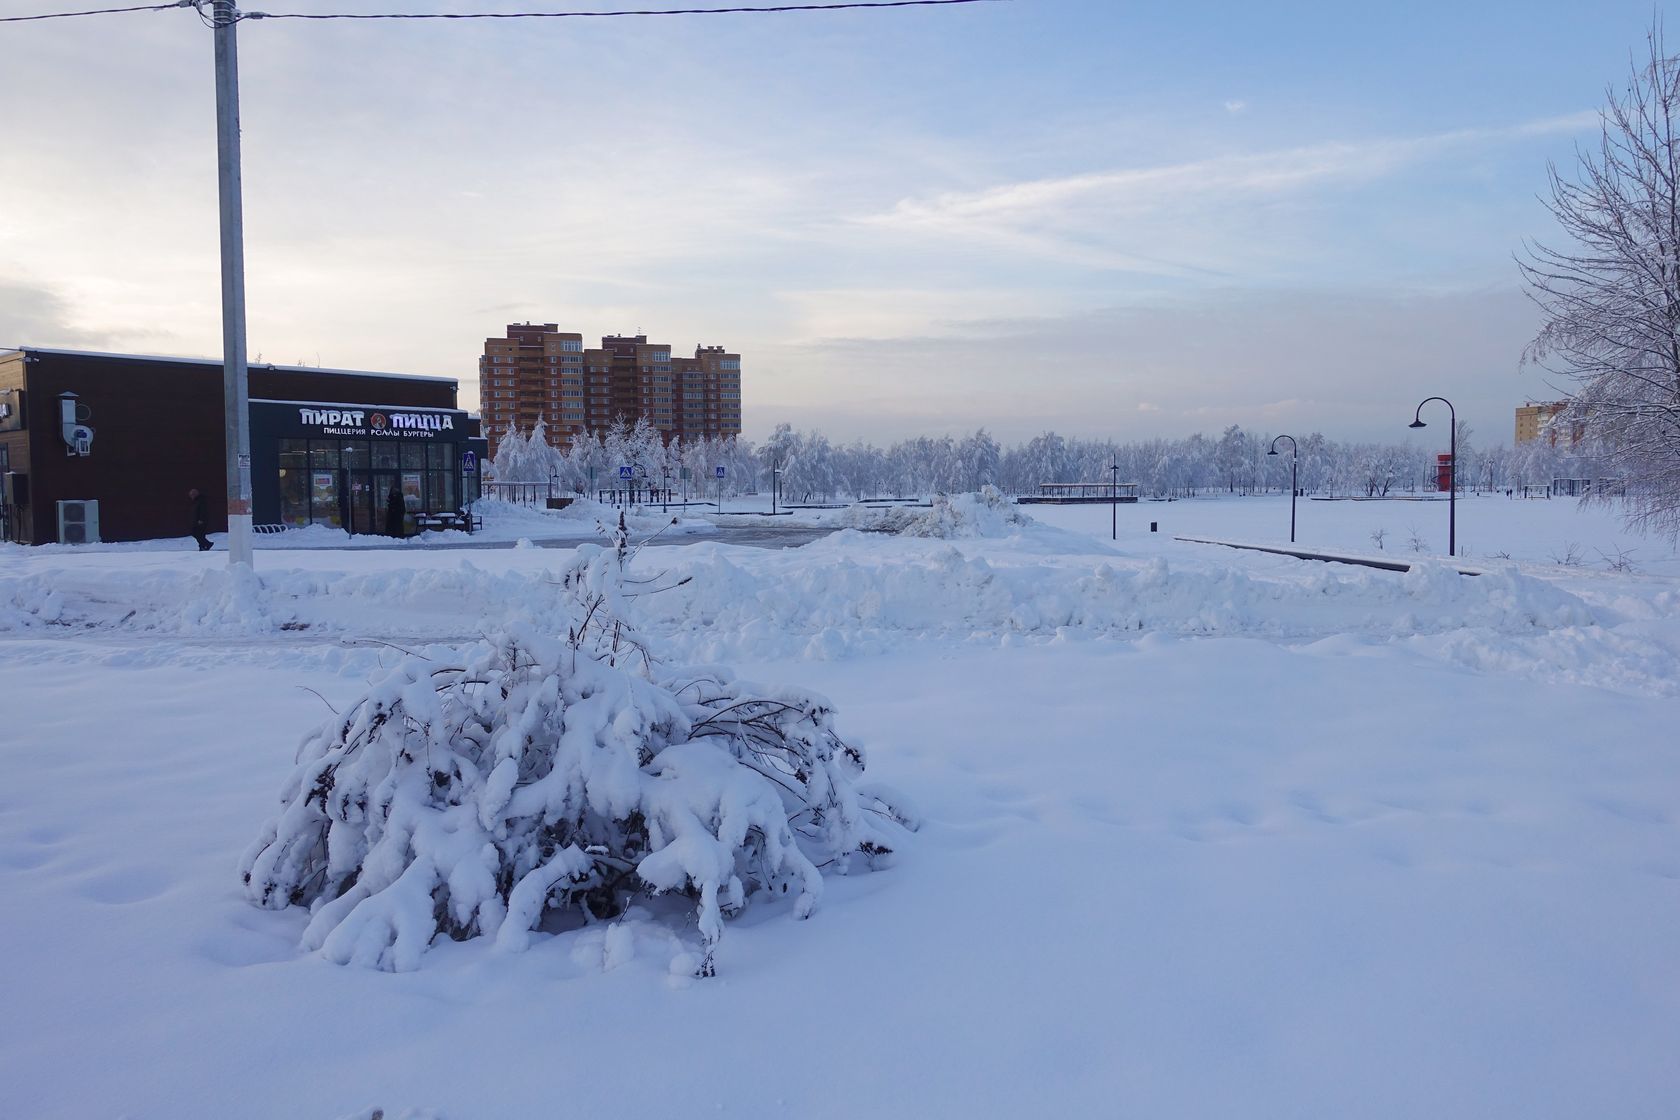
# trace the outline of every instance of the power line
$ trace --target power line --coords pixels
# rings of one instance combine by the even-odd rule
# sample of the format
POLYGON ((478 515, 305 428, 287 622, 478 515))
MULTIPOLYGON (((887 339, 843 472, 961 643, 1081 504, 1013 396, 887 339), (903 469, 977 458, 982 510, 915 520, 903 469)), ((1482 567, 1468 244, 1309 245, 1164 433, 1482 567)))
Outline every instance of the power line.
POLYGON ((194 0, 177 0, 177 2, 142 6, 38 14, 25 16, 0 16, 0 22, 21 22, 103 15, 148 11, 161 11, 194 6, 194 0))
MULTIPOLYGON (((718 8, 625 9, 621 10, 442 13, 353 13, 237 12, 233 21, 273 19, 312 20, 481 20, 586 18, 779 13, 904 8, 1010 2, 1006 0, 842 0, 843 2, 737 6, 718 8)), ((172 3, 15 16, 0 16, 0 23, 23 22, 187 8, 195 8, 208 26, 215 26, 214 20, 202 11, 202 0, 176 0, 172 3)))
POLYGON ((866 9, 883 9, 1007 2, 1009 0, 848 0, 848 2, 784 4, 714 8, 689 8, 544 12, 408 13, 292 13, 240 12, 237 18, 243 20, 281 19, 306 20, 439 20, 601 18, 619 17, 780 13, 866 9))

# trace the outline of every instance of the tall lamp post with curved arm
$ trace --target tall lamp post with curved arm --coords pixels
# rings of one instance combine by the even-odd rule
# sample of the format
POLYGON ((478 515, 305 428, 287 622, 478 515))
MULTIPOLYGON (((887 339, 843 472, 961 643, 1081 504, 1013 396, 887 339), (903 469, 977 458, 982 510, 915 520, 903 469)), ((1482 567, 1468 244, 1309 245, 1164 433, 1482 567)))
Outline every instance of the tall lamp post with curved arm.
POLYGON ((1294 438, 1286 434, 1281 434, 1273 439, 1268 456, 1278 456, 1277 445, 1279 440, 1286 439, 1290 441, 1292 449, 1291 476, 1291 523, 1290 540, 1293 544, 1296 539, 1296 497, 1298 493, 1297 477, 1298 467, 1298 447, 1294 438))
POLYGON ((1438 400, 1449 408, 1450 435, 1449 450, 1449 556, 1456 556, 1456 422, 1456 414, 1451 402, 1440 396, 1433 396, 1419 403, 1414 420, 1408 427, 1415 428, 1425 427, 1426 423, 1421 420, 1421 409, 1423 405, 1438 400))

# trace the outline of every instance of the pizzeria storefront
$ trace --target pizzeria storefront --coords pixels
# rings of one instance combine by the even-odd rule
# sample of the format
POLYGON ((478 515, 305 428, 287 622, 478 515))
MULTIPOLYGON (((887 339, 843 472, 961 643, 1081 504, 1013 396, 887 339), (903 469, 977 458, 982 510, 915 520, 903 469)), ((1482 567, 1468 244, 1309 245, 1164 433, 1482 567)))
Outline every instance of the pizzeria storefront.
POLYGON ((405 520, 402 532, 413 531, 415 518, 426 513, 458 510, 476 498, 476 475, 463 476, 463 465, 472 463, 467 413, 458 410, 391 406, 255 400, 250 401, 254 521, 286 528, 319 525, 359 533, 389 532, 393 491, 400 493, 405 520))
MULTIPOLYGON (((196 511, 191 491, 204 495, 210 535, 227 531, 227 473, 222 364, 213 360, 31 348, 0 350, 0 536, 30 544, 187 538, 196 511)), ((478 422, 458 407, 458 384, 452 378, 253 363, 248 369, 252 518, 258 532, 319 525, 359 533, 411 532, 472 522, 459 513, 474 503, 485 442, 477 433, 478 422)))

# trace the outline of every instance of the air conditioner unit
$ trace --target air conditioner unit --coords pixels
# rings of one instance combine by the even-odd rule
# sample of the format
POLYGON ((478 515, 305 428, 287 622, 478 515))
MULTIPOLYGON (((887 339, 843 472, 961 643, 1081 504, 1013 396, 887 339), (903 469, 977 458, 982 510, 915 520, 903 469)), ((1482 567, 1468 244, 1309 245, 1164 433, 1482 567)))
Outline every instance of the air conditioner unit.
POLYGON ((98 521, 98 500, 61 500, 57 502, 58 526, 58 541, 62 544, 75 544, 96 543, 100 540, 98 521))

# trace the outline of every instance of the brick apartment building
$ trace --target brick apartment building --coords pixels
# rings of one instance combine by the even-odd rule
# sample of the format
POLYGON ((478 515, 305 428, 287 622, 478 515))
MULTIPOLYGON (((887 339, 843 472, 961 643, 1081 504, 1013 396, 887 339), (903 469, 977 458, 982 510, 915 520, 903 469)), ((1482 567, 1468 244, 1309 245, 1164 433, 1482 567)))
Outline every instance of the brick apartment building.
POLYGON ((557 324, 508 324, 506 336, 487 338, 479 365, 481 413, 492 456, 502 434, 515 427, 528 431, 542 418, 547 424, 551 443, 565 447, 578 435, 606 430, 619 416, 631 421, 643 416, 668 439, 729 438, 741 432, 740 357, 719 347, 697 346, 693 358, 674 356, 670 345, 650 343, 645 335, 603 337, 599 348, 585 349, 581 333, 560 331, 557 324))
MULTIPOLYGON (((1515 443, 1519 445, 1539 438, 1545 433, 1555 446, 1558 434, 1551 430, 1553 420, 1568 407, 1569 401, 1530 402, 1515 409, 1515 443)), ((1578 431, 1574 435, 1574 441, 1578 441, 1580 435, 1578 431)))

